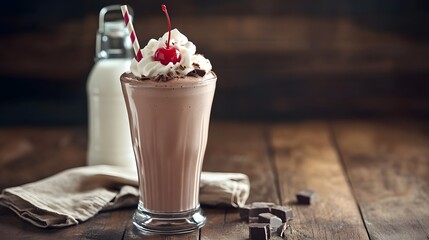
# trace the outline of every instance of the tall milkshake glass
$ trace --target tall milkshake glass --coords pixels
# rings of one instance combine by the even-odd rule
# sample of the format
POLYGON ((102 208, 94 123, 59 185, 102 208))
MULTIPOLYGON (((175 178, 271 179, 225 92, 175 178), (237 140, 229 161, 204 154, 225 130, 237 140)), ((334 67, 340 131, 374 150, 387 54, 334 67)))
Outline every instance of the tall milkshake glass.
POLYGON ((217 78, 212 72, 203 77, 184 77, 165 82, 138 79, 131 73, 124 73, 120 78, 127 108, 131 131, 132 141, 138 170, 140 197, 138 208, 133 217, 133 223, 140 230, 147 233, 169 234, 190 232, 200 228, 205 224, 206 219, 200 208, 199 201, 199 184, 204 155, 206 148, 211 108, 214 95, 217 78))

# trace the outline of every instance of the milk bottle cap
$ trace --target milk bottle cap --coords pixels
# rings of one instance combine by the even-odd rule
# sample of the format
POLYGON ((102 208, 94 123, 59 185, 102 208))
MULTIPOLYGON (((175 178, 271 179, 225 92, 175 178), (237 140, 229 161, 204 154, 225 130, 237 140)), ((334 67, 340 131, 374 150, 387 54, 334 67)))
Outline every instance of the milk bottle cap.
MULTIPOLYGON (((109 59, 118 58, 133 59, 133 53, 131 41, 128 36, 128 31, 122 19, 121 10, 120 5, 111 5, 101 9, 99 15, 99 28, 97 33, 96 46, 95 61, 102 59, 109 59)), ((131 18, 133 15, 133 11, 130 7, 130 12, 131 18)))

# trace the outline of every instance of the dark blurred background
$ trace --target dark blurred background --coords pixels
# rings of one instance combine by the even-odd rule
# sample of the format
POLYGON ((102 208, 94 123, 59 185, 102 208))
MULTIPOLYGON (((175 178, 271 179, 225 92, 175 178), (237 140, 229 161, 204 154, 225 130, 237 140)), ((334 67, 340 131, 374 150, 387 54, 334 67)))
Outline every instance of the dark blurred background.
MULTIPOLYGON (((173 25, 195 43, 198 51, 210 59, 219 78, 212 116, 216 119, 280 120, 314 118, 391 117, 427 117, 429 113, 429 0, 287 0, 226 0, 206 1, 189 0, 173 1, 164 1, 168 6, 173 25)), ((2 2, 0 28, 0 125, 19 125, 87 124, 87 113, 85 85, 90 70, 94 63, 95 40, 99 10, 106 5, 128 3, 134 8, 136 17, 135 26, 141 45, 145 45, 149 38, 159 38, 166 30, 166 22, 160 7, 161 1, 102 1, 66 0, 62 1, 46 0, 35 1, 25 0, 2 2)))

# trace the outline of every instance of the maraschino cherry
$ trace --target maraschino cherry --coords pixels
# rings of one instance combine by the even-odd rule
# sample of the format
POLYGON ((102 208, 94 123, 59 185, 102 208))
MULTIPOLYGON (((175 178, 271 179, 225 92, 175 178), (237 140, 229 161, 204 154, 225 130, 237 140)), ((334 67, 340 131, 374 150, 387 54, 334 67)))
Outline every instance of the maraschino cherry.
POLYGON ((169 17, 166 6, 162 4, 162 10, 165 14, 167 19, 168 25, 168 32, 169 32, 168 36, 168 40, 166 44, 166 47, 158 48, 154 55, 154 59, 155 61, 159 61, 164 65, 169 65, 167 64, 171 62, 175 65, 178 61, 179 63, 181 59, 180 51, 176 48, 174 47, 170 47, 171 26, 170 18, 169 17))

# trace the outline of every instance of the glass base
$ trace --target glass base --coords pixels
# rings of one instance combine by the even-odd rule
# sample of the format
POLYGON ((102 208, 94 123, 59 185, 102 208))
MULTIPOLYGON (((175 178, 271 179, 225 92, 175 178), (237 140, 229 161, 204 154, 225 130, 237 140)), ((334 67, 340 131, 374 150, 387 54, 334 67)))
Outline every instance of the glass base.
POLYGON ((206 222, 206 218, 203 214, 201 208, 198 206, 197 208, 182 212, 176 212, 166 213, 152 212, 144 208, 142 203, 140 202, 136 211, 133 216, 133 224, 138 230, 144 234, 176 234, 187 233, 192 232, 199 229, 204 226, 206 222))

